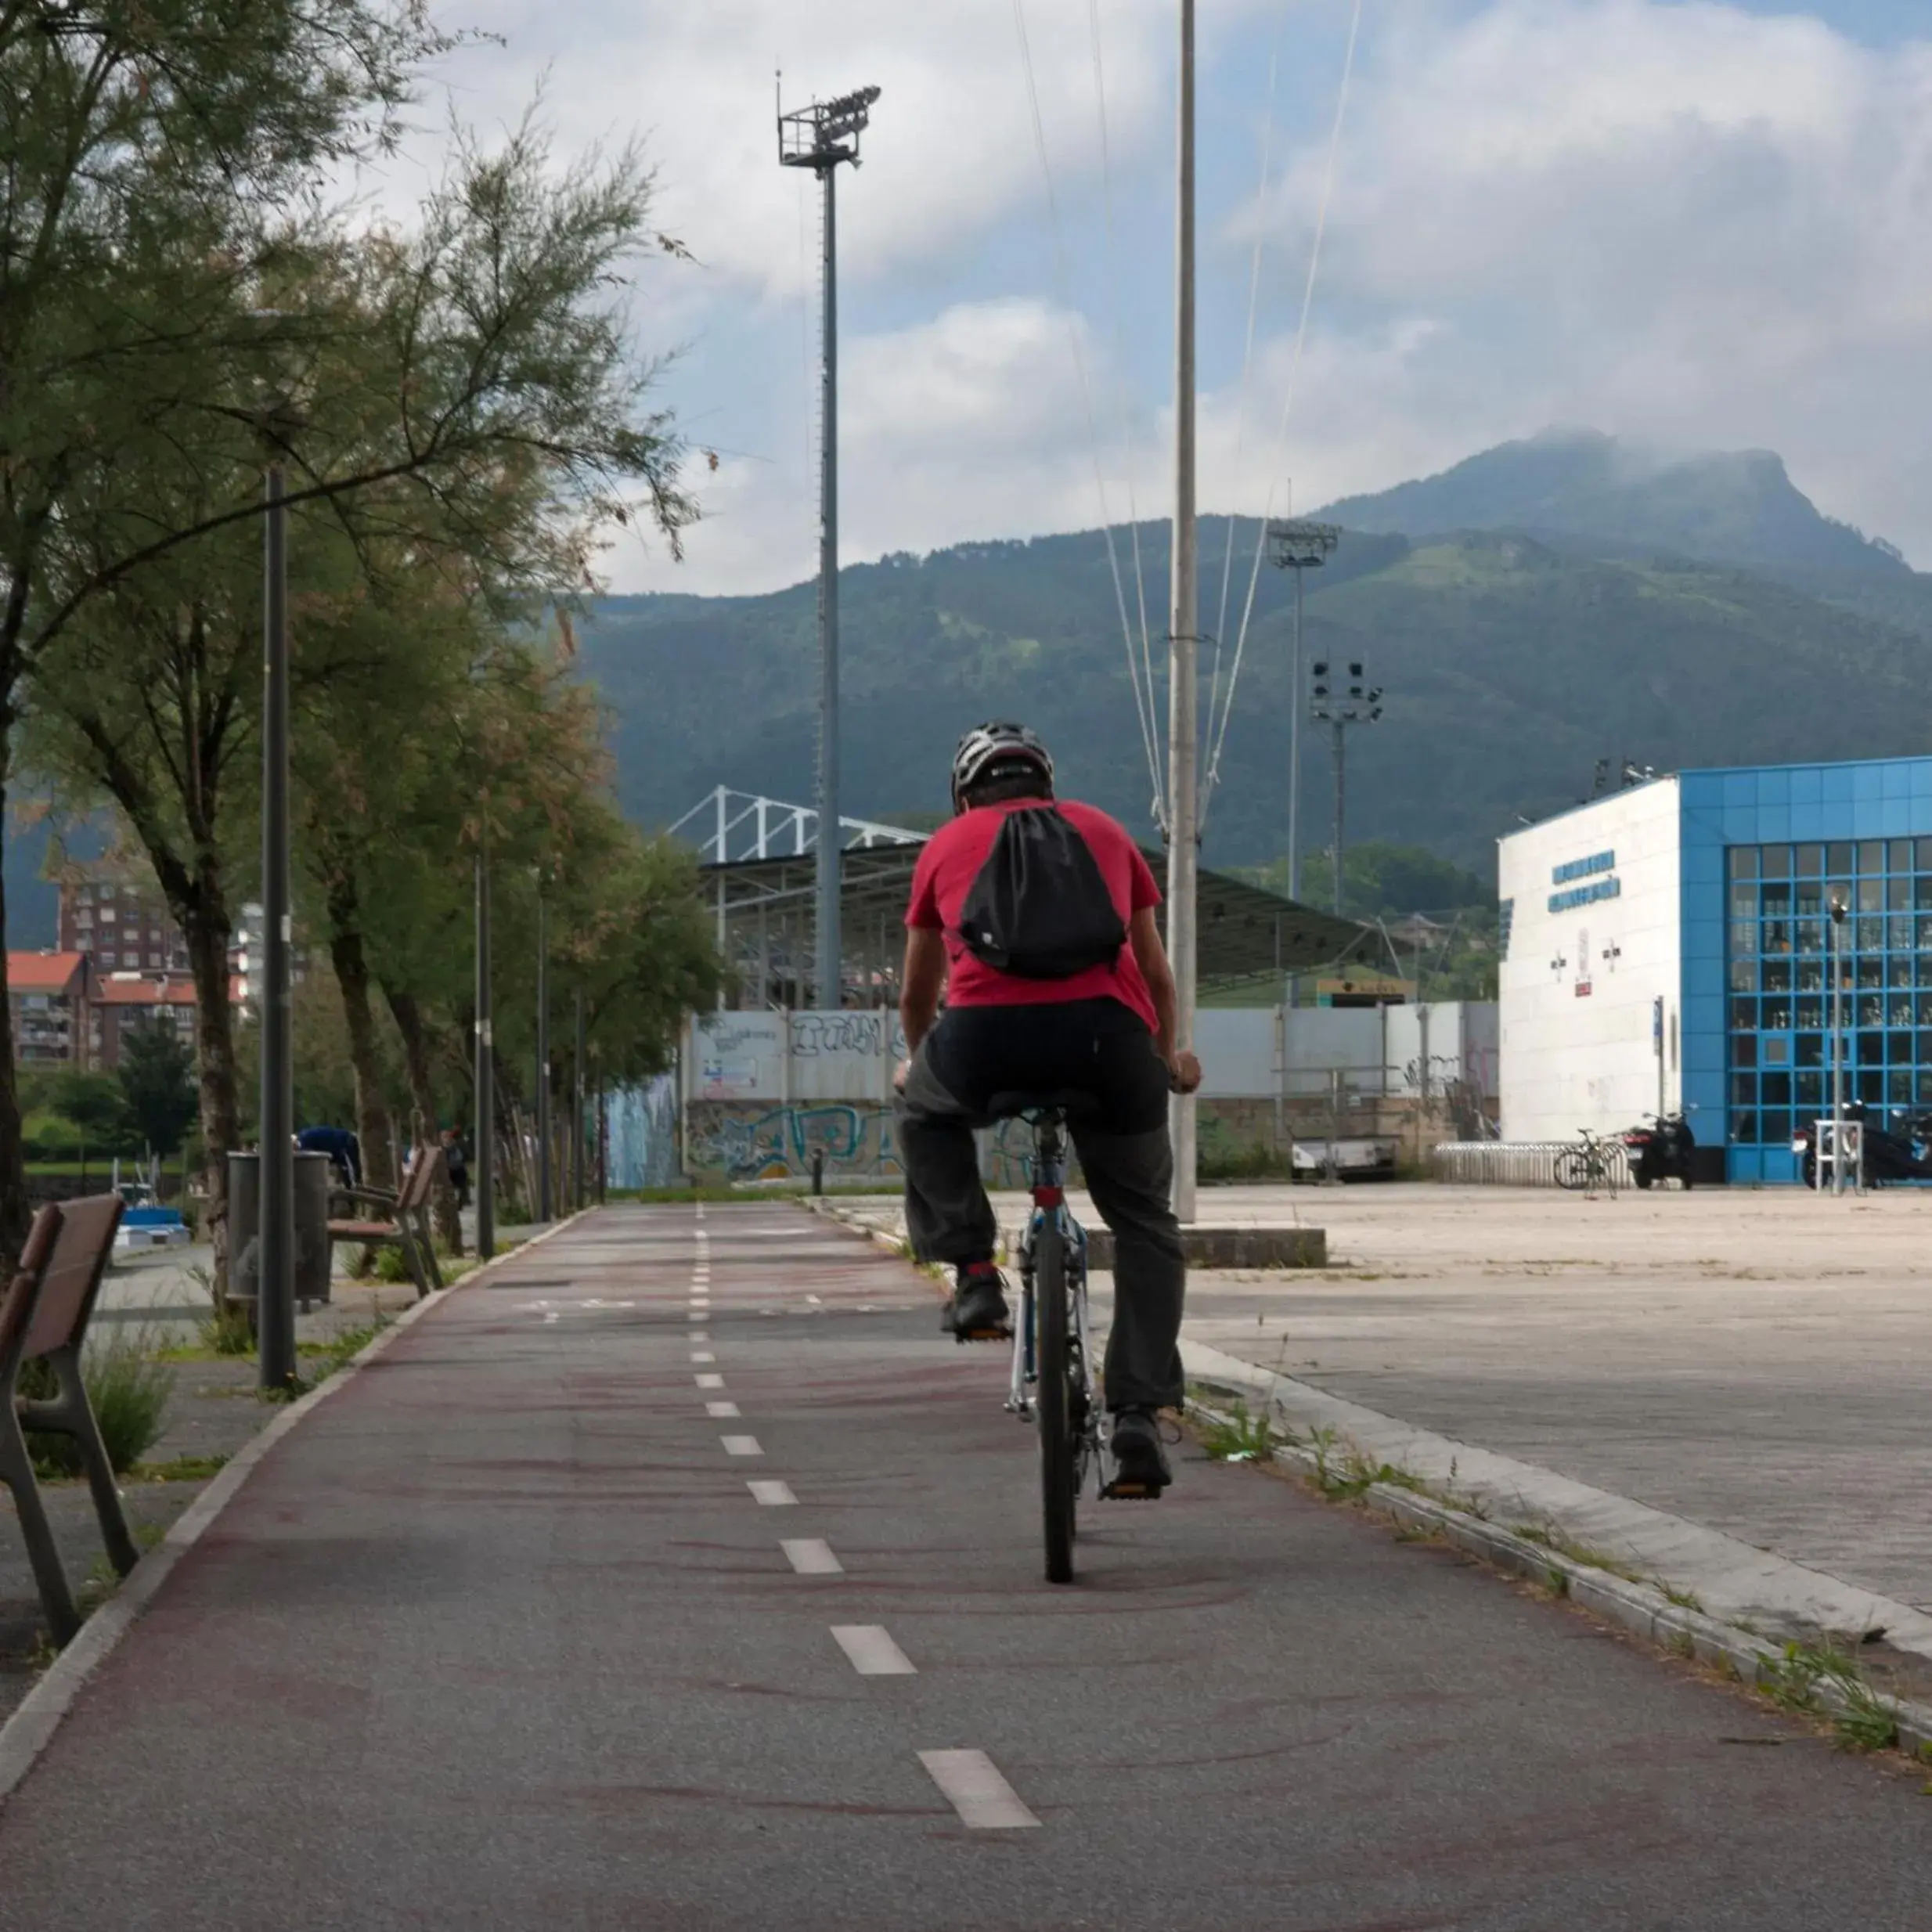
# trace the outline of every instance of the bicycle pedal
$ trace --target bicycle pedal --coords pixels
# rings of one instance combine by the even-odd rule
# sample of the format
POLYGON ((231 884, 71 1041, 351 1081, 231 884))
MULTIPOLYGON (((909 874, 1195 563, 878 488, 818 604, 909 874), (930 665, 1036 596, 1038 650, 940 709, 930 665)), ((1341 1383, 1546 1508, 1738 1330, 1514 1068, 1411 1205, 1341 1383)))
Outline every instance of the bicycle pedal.
POLYGON ((1102 1500, 1158 1500, 1162 1492, 1162 1485, 1117 1477, 1102 1488, 1101 1494, 1102 1500))

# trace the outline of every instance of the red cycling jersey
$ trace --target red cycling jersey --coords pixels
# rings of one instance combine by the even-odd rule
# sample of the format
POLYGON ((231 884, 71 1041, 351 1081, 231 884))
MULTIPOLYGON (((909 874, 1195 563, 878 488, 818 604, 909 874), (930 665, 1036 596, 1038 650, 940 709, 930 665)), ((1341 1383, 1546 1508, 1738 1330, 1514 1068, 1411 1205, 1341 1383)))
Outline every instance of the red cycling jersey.
POLYGON ((949 963, 947 1000, 951 1006, 1034 1005, 1110 997, 1126 1006, 1154 1032, 1157 1025, 1152 999, 1130 945, 1123 945, 1114 961, 1058 981, 1026 979, 1000 971, 982 961, 968 949, 957 929, 964 901, 989 854, 1005 814, 1052 802, 1080 834, 1091 851, 1123 925, 1130 925, 1134 914, 1159 905, 1162 896, 1145 860, 1124 828, 1105 813, 1082 802, 1022 798, 975 809, 957 817, 932 836, 917 860, 905 924, 910 928, 942 932, 949 963))

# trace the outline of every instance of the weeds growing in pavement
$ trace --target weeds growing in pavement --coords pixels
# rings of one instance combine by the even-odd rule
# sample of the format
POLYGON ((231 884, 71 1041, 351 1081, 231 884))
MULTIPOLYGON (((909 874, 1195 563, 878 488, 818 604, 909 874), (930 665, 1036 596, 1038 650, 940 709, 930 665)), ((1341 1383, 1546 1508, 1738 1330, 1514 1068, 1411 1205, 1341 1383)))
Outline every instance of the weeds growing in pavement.
MULTIPOLYGON (((129 1470, 158 1437, 175 1382, 174 1371, 157 1358, 145 1332, 117 1333, 88 1342, 82 1355, 82 1378, 110 1462, 117 1475, 129 1470)), ((48 1480, 77 1476, 84 1469, 78 1440, 54 1430, 28 1430, 27 1442, 38 1473, 48 1480)), ((31 1400, 49 1400, 59 1393, 52 1365, 42 1359, 23 1365, 19 1379, 20 1393, 31 1400)))
POLYGON ((1894 1714, 1865 1681, 1855 1661, 1829 1645, 1812 1645, 1794 1641, 1787 1642, 1779 1656, 1760 1655, 1758 1672, 1759 1687, 1782 1707, 1802 1714, 1818 1714, 1826 1705, 1820 1692, 1829 1686, 1843 1707, 1829 1714, 1840 1749, 1864 1752, 1890 1748, 1898 1742, 1898 1729, 1894 1714))
POLYGON ((130 1481, 151 1483, 207 1481, 218 1472, 229 1459, 225 1454, 207 1455, 181 1454, 162 1462, 138 1462, 125 1472, 130 1481))
POLYGON ((1245 1403, 1237 1400, 1226 1417, 1209 1424, 1202 1434, 1202 1445, 1210 1458, 1227 1462, 1268 1461, 1277 1445, 1292 1439, 1277 1429, 1267 1414, 1251 1415, 1245 1403))
POLYGON ((249 1303, 232 1298, 225 1300, 216 1296, 214 1274, 204 1266, 195 1266, 186 1271, 209 1298, 211 1314, 199 1325, 197 1332, 203 1347, 217 1357, 232 1357, 245 1356, 253 1352, 255 1343, 249 1303))
POLYGON ((1703 1612, 1704 1607, 1700 1597, 1695 1591, 1673 1587, 1660 1577, 1650 1579, 1654 1585, 1674 1606, 1700 1613, 1703 1612))

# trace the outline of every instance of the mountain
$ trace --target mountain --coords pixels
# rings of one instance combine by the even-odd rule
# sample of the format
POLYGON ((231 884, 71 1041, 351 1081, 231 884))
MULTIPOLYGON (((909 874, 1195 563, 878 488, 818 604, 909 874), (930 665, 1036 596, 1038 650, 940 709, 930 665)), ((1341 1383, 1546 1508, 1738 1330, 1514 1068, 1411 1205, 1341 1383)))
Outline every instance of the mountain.
POLYGON ((1591 430, 1553 430, 1480 453, 1435 476, 1403 484, 1379 495, 1341 499, 1320 513, 1325 519, 1361 532, 1399 532, 1414 538, 1470 530, 1509 530, 1551 540, 1580 539, 1595 553, 1663 551, 1815 583, 1820 578, 1891 583, 1913 574, 1895 549, 1823 515, 1791 482, 1782 459, 1772 452, 1707 452, 1669 460, 1591 430))
MULTIPOLYGON (((1386 692, 1384 721, 1349 736, 1348 837, 1422 846, 1491 877, 1497 835, 1579 798, 1599 759, 1673 767, 1919 752, 1932 737, 1927 640, 1756 571, 1692 557, 1687 541, 1638 547, 1627 523, 1593 555, 1583 540, 1477 529, 1435 535, 1422 528, 1440 493, 1404 497, 1420 534, 1393 530, 1372 499, 1336 510, 1386 526, 1350 534, 1307 588, 1308 658, 1361 658, 1386 692)), ((944 810, 946 760, 960 730, 987 715, 1020 715, 1043 730, 1068 786, 1151 834, 1148 780, 1105 541, 1094 532, 896 557, 842 572, 844 801, 848 815, 880 818, 944 810)), ((641 821, 669 824, 716 784, 809 802, 816 747, 816 596, 809 584, 763 597, 612 600, 582 634, 582 661, 611 701, 622 795, 641 821)), ((1286 845, 1290 585, 1265 569, 1203 849, 1209 864, 1266 863, 1286 845)), ((1328 842, 1332 771, 1325 734, 1305 736, 1300 836, 1307 850, 1328 842)), ((1165 601, 1166 532, 1151 525, 1137 533, 1152 606, 1165 601)), ((1203 622, 1218 623, 1222 525, 1203 524, 1203 622)), ((1508 460, 1490 468, 1489 514, 1502 515, 1508 460)), ((1246 560, 1237 557, 1234 608, 1238 611, 1246 560)), ((1204 651, 1202 704, 1209 692, 1213 649, 1204 651)), ((1904 571, 1881 553, 1871 571, 1904 571)))

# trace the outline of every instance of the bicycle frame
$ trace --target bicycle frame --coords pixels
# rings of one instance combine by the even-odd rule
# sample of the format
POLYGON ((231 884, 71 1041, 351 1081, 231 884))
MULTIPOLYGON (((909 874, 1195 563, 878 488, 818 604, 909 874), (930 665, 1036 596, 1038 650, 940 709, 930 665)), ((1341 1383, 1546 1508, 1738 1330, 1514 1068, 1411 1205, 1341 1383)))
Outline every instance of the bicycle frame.
POLYGON ((1087 1289, 1087 1238, 1065 1202, 1066 1153, 1062 1121, 1055 1113, 1026 1116, 1033 1130, 1030 1170, 1031 1215, 1017 1256, 1021 1281, 1020 1306, 1015 1324, 1012 1361, 1006 1408, 1024 1422, 1036 1421, 1035 1391, 1038 1379, 1033 1255, 1039 1230, 1051 1216, 1060 1227, 1066 1260, 1066 1284, 1072 1305, 1069 1331, 1076 1337, 1089 1411, 1080 1452, 1083 1476, 1090 1458, 1098 1460, 1105 1483, 1108 1457, 1105 1415, 1093 1345, 1087 1289))

